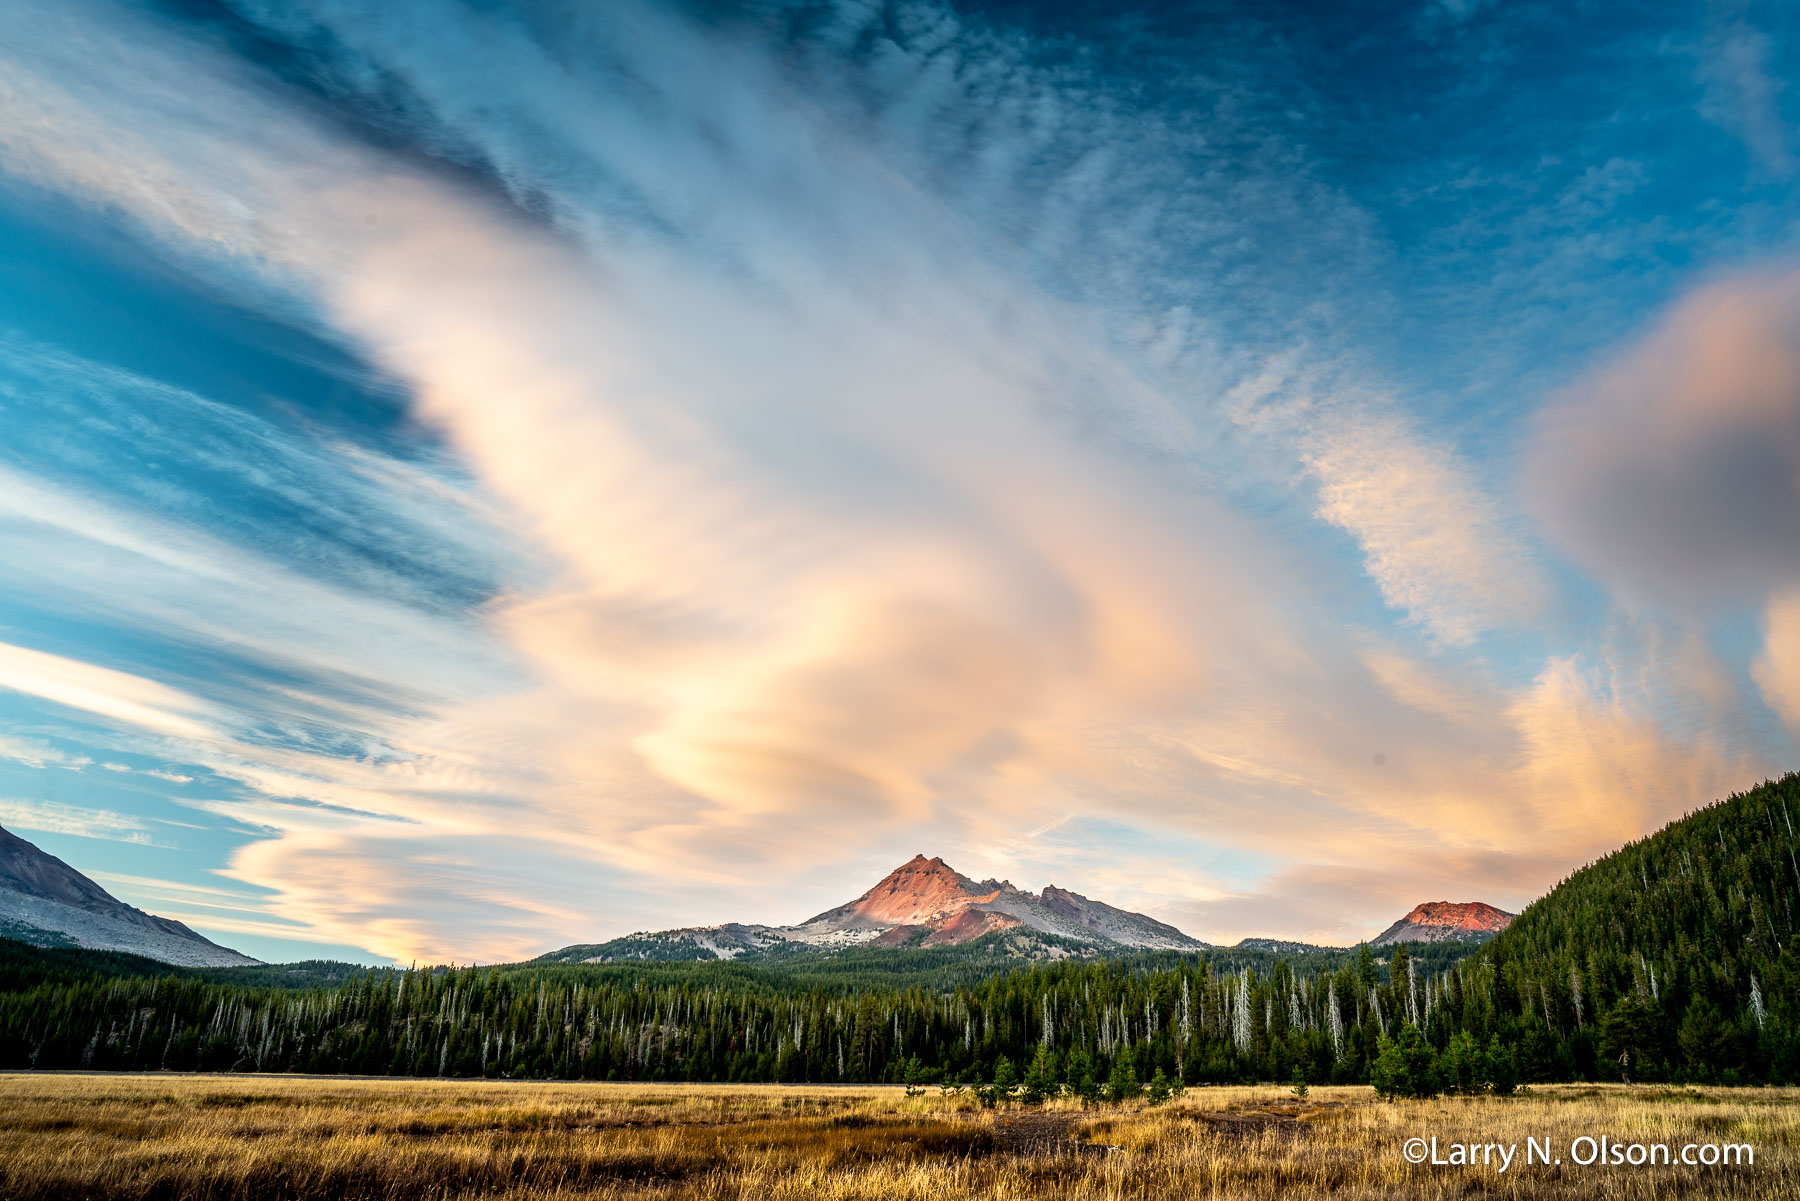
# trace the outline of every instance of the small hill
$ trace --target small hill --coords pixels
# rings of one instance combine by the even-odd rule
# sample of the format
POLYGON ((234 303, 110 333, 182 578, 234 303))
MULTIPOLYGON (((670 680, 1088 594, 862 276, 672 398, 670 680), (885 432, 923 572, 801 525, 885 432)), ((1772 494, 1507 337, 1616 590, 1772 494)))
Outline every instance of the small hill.
POLYGON ((117 900, 86 876, 27 841, 0 828, 0 936, 42 947, 75 947, 126 953, 181 966, 208 967, 253 965, 259 961, 209 941, 180 922, 152 915, 117 900))
POLYGON ((1506 929, 1516 916, 1482 902, 1440 902, 1423 902, 1371 941, 1371 945, 1381 946, 1404 942, 1483 941, 1506 929))

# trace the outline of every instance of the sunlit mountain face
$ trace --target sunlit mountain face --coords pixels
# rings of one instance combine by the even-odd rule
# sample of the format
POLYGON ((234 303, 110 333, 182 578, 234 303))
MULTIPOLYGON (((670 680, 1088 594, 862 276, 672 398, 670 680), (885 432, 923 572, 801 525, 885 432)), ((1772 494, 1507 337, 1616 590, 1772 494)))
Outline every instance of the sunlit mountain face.
POLYGON ((1059 879, 1215 945, 1255 936, 1345 946, 1427 897, 1476 898, 1513 912, 1576 866, 1708 799, 1794 765, 1800 717, 1800 262, 1795 255, 1796 12, 1780 5, 1107 5, 767 2, 751 4, 23 0, 0 13, 0 820, 116 897, 260 959, 500 960, 645 930, 735 920, 801 923, 922 848, 1026 891, 1059 879))

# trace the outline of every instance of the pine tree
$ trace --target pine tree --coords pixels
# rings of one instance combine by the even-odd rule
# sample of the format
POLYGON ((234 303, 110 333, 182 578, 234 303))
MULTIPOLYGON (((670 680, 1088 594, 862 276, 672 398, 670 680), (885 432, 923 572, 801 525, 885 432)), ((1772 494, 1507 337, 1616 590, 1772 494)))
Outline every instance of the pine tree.
POLYGON ((1070 1054, 1067 1066, 1067 1081, 1070 1091, 1081 1100, 1084 1107, 1092 1106, 1101 1099, 1102 1089, 1094 1074, 1092 1062, 1085 1050, 1077 1049, 1070 1054))
POLYGON ((1035 1106, 1041 1104, 1045 1099, 1054 1094, 1057 1088, 1054 1057, 1048 1046, 1040 1043, 1023 1079, 1018 1098, 1023 1104, 1035 1106))
POLYGON ((1602 1053, 1618 1064, 1624 1082, 1631 1083, 1657 1039, 1657 1016, 1648 1000, 1640 994, 1633 992, 1622 997, 1601 1022, 1600 1033, 1602 1053))
POLYGON ((1511 1050, 1502 1046, 1496 1033, 1491 1036, 1481 1058, 1480 1078, 1487 1090, 1497 1096, 1510 1096, 1516 1091, 1518 1084, 1518 1072, 1515 1057, 1511 1050))
POLYGON ((1001 1104, 1011 1099, 1018 1083, 1016 1072, 1012 1060, 1003 1054, 997 1059, 994 1070, 993 1081, 990 1087, 991 1095, 991 1104, 1001 1104))
POLYGON ((1727 1059, 1731 1034, 1723 1022, 1716 1006, 1705 998, 1700 998, 1688 1006, 1677 1035, 1677 1041, 1690 1073, 1705 1079, 1713 1079, 1720 1075, 1718 1065, 1727 1059))
POLYGON ((1481 1055, 1473 1038, 1467 1031, 1460 1031, 1453 1035, 1438 1058, 1438 1072, 1444 1092, 1461 1095, 1470 1095, 1484 1090, 1485 1082, 1481 1055))
POLYGON ((1409 1023, 1404 1025, 1393 1039, 1383 1036, 1379 1040, 1379 1053, 1371 1071, 1371 1080, 1378 1097, 1386 1100, 1433 1097, 1440 1091, 1434 1054, 1416 1028, 1409 1023))
POLYGON ((1138 1097, 1143 1089, 1137 1076, 1131 1047, 1123 1048, 1114 1059, 1107 1087, 1107 1099, 1116 1105, 1138 1097))
POLYGON ((1375 986, 1377 979, 1374 956, 1367 942, 1359 944, 1356 963, 1356 978, 1363 989, 1371 989, 1375 986))

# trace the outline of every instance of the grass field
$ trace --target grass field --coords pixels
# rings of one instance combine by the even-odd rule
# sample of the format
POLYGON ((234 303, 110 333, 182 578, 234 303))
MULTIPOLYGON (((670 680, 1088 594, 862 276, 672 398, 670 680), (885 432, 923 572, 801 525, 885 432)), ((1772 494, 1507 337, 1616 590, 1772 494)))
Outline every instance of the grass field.
POLYGON ((968 1097, 905 1097, 900 1089, 419 1081, 250 1076, 129 1076, 0 1074, 0 1195, 11 1198, 350 1198, 581 1197, 779 1199, 1239 1198, 1696 1197, 1800 1197, 1800 1090, 1557 1086, 1514 1097, 1380 1104, 1363 1088, 1317 1088, 1303 1101, 1278 1088, 1199 1088, 1161 1108, 980 1111, 968 1097), (1583 1134, 1629 1144, 1749 1143, 1756 1149, 1753 1167, 1574 1166, 1568 1148, 1583 1134), (1407 1138, 1435 1136, 1445 1159, 1449 1142, 1517 1144, 1511 1168, 1410 1165, 1401 1151, 1407 1138), (1526 1138, 1550 1139, 1564 1166, 1524 1165, 1526 1138))

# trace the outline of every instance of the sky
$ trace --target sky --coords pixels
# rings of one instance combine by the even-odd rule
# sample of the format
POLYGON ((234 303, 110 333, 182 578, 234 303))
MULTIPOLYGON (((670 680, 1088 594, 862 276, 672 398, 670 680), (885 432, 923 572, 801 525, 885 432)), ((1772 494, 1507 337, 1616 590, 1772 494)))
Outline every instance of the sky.
POLYGON ((1342 944, 1372 935, 1422 900, 1482 900, 1516 911, 1579 866, 1697 807, 1800 765, 1800 11, 1773 3, 1146 4, 804 0, 500 3, 495 0, 23 0, 0 11, 0 821, 132 902, 261 958, 497 963, 645 929, 734 921, 795 922, 849 899, 916 852, 1032 889, 1052 882, 1223 943, 1258 935, 1342 944))

